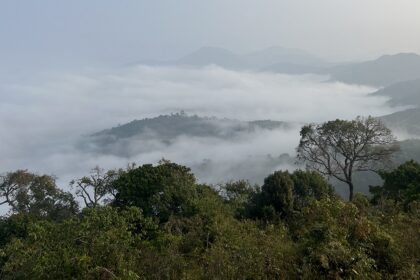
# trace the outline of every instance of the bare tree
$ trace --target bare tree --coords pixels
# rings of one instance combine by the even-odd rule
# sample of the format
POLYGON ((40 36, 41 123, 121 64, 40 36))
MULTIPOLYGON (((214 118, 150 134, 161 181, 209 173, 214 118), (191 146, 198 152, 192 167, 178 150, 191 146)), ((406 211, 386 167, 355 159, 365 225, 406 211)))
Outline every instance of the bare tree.
POLYGON ((114 190, 112 186, 112 182, 118 177, 119 172, 115 170, 111 170, 106 172, 98 166, 93 168, 90 175, 81 178, 77 180, 74 180, 69 184, 76 189, 76 195, 82 198, 86 207, 92 208, 98 206, 108 198, 114 196, 114 190))
POLYGON ((312 124, 303 127, 300 133, 301 137, 299 145, 297 149, 297 156, 299 160, 306 163, 308 168, 316 170, 322 174, 334 178, 345 183, 349 186, 349 200, 352 201, 354 188, 353 179, 353 173, 360 171, 377 171, 384 167, 390 163, 392 154, 399 149, 396 139, 388 128, 379 120, 370 116, 366 118, 358 117, 353 121, 337 120, 331 121, 318 125, 312 124))

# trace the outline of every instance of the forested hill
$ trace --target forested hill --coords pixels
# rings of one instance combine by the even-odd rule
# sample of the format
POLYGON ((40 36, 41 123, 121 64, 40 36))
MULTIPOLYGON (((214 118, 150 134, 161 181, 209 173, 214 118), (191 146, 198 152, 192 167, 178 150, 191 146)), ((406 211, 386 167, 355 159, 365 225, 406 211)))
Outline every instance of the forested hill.
POLYGON ((0 178, 0 187, 9 192, 0 194, 10 206, 9 214, 0 218, 0 279, 9 279, 237 279, 420 279, 420 210, 419 201, 420 163, 408 162, 385 174, 385 184, 374 188, 372 198, 357 194, 352 202, 347 202, 336 196, 326 180, 315 171, 277 171, 267 175, 261 187, 253 186, 242 180, 214 187, 197 183, 194 175, 187 167, 165 161, 156 166, 150 164, 105 172, 97 168, 90 175, 73 181, 77 196, 84 198, 81 210, 72 193, 60 190, 51 176, 33 174, 25 170, 8 173, 0 178))
POLYGON ((270 130, 290 127, 287 123, 279 121, 265 120, 251 121, 247 122, 229 119, 221 119, 213 117, 202 117, 195 115, 188 115, 182 112, 177 114, 163 115, 152 118, 146 118, 141 120, 137 120, 109 129, 93 134, 92 137, 110 137, 118 139, 132 137, 138 135, 152 135, 157 138, 165 140, 176 138, 177 136, 184 135, 199 137, 206 137, 229 138, 233 137, 239 133, 253 132, 259 129, 266 129, 270 130))

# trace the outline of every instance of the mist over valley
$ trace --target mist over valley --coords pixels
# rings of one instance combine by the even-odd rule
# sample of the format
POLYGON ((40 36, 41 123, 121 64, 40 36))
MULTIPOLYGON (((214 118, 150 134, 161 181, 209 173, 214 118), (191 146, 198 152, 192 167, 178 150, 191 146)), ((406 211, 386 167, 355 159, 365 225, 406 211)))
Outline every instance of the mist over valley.
MULTIPOLYGON (((163 158, 190 166, 197 175, 200 181, 214 184, 242 178, 260 184, 267 174, 278 169, 295 169, 295 149, 298 143, 300 126, 307 123, 317 123, 337 118, 352 119, 359 115, 381 117, 404 139, 416 137, 419 129, 413 124, 417 117, 405 117, 410 111, 404 111, 416 104, 419 85, 416 81, 401 82, 388 87, 371 86, 370 83, 348 84, 337 80, 334 74, 319 73, 319 67, 335 67, 365 69, 355 65, 332 66, 302 51, 279 48, 271 48, 241 56, 234 55, 230 52, 212 48, 204 48, 174 63, 159 65, 136 64, 110 69, 88 69, 78 73, 57 72, 53 74, 46 72, 26 83, 2 83, 1 123, 5 131, 1 154, 9 160, 2 163, 1 169, 29 168, 37 172, 56 175, 63 186, 74 177, 81 176, 88 170, 97 165, 107 169, 117 168, 132 163, 155 163, 163 158), (304 63, 309 67, 317 67, 315 73, 296 72, 295 66, 304 63), (280 64, 291 70, 286 74, 267 69, 268 65, 280 64), (404 87, 406 94, 401 97, 399 87, 404 87)), ((393 68, 390 64, 388 68, 380 66, 383 74, 375 72, 375 79, 384 79, 393 68)), ((411 62, 402 78, 410 78, 414 75, 411 62)), ((403 55, 391 56, 404 67, 406 61, 403 55)))

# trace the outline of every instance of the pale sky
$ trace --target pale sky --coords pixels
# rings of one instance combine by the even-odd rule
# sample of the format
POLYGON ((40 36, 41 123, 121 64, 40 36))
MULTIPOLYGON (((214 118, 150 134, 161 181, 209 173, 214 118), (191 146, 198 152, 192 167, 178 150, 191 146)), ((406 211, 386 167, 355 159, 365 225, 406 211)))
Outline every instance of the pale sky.
POLYGON ((303 49, 330 60, 344 60, 373 58, 384 53, 413 52, 420 53, 420 0, 252 0, 87 0, 58 1, 54 0, 0 0, 0 69, 13 66, 41 67, 47 65, 61 66, 59 65, 122 64, 147 59, 165 59, 176 58, 203 46, 215 46, 227 48, 236 52, 245 52, 276 45, 303 49))

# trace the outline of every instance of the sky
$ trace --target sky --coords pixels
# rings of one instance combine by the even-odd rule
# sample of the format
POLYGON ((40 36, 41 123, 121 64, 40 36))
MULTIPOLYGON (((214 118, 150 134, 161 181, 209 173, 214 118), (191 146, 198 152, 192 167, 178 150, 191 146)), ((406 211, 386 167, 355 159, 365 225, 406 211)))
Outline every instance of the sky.
POLYGON ((22 0, 1 0, 0 5, 0 68, 4 74, 26 68, 33 69, 88 66, 97 65, 117 65, 147 59, 171 59, 180 57, 204 46, 212 46, 223 47, 239 53, 251 51, 277 45, 287 47, 303 49, 327 59, 335 61, 373 58, 385 53, 412 52, 420 53, 420 0, 296 0, 214 0, 210 1, 192 0, 77 0, 67 1, 45 0, 30 1, 22 0))

